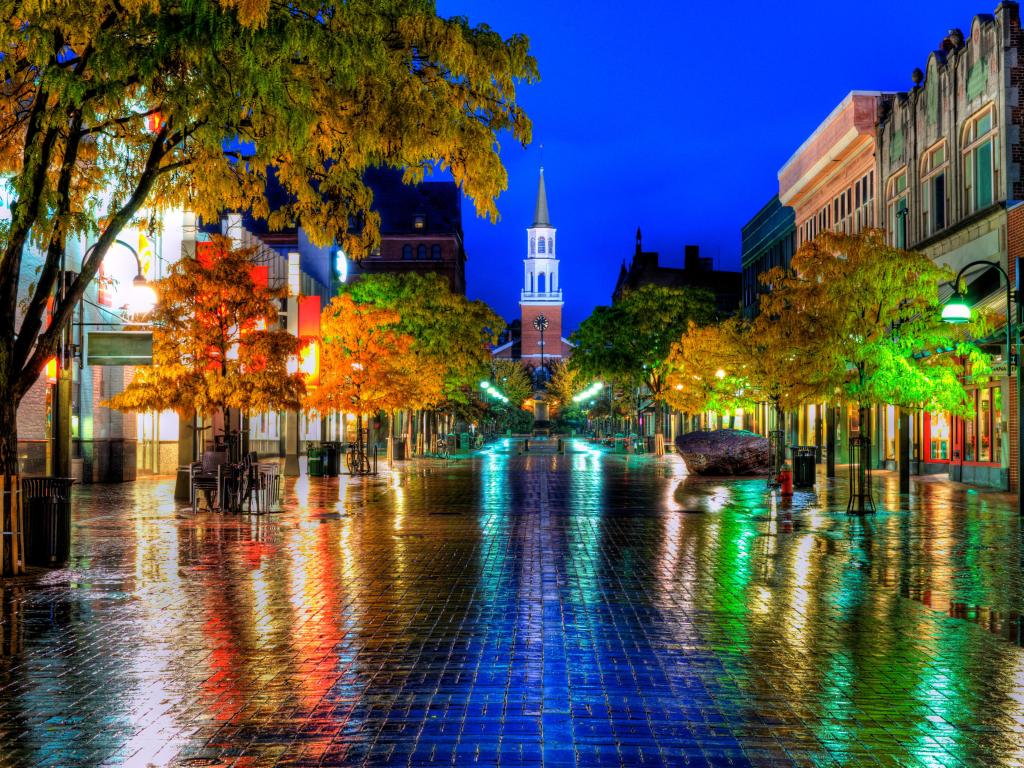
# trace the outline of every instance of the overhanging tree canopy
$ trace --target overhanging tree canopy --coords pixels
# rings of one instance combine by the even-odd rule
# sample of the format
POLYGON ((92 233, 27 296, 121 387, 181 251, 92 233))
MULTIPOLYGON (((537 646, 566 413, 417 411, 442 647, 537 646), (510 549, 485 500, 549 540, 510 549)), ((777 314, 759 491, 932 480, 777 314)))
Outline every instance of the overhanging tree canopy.
POLYGON ((498 154, 497 135, 504 131, 525 144, 531 125, 516 101, 516 84, 538 76, 524 36, 504 39, 485 26, 472 27, 465 18, 438 18, 433 3, 422 0, 356 0, 332 5, 310 0, 275 3, 264 0, 60 0, 48 2, 5 2, 0 12, 0 169, 10 175, 11 221, 0 233, 0 305, 15 307, 29 248, 37 247, 45 257, 19 329, 11 311, 0 315, 0 462, 7 471, 16 472, 16 407, 54 351, 60 333, 117 235, 132 222, 147 223, 161 207, 182 206, 214 219, 225 209, 251 210, 276 225, 297 222, 321 245, 336 238, 357 258, 378 242, 378 222, 361 175, 366 167, 377 164, 406 168, 406 181, 418 180, 434 162, 449 170, 483 215, 496 216, 495 197, 507 184, 498 154), (54 292, 65 244, 73 236, 95 244, 45 326, 43 313, 54 292), (291 197, 285 206, 271 212, 263 192, 270 167, 291 197), (363 225, 349 229, 353 217, 363 225))

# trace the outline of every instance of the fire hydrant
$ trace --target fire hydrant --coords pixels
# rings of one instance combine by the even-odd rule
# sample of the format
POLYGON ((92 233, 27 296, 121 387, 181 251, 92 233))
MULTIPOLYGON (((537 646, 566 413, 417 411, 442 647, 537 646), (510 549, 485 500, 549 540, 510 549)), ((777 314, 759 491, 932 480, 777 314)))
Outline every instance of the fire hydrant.
POLYGON ((791 467, 787 461, 782 467, 779 474, 780 491, 780 495, 784 497, 791 497, 793 494, 793 473, 791 467))

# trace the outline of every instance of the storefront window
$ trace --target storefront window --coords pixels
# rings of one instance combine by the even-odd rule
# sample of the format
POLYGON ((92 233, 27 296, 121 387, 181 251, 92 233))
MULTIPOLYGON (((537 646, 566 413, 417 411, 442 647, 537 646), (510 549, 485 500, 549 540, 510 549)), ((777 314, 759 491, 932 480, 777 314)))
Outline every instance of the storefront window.
POLYGON ((950 433, 950 425, 949 416, 944 413, 930 414, 930 458, 933 460, 949 460, 950 433))
POLYGON ((979 391, 978 430, 978 461, 989 462, 993 461, 992 454, 991 402, 991 390, 986 388, 979 391))

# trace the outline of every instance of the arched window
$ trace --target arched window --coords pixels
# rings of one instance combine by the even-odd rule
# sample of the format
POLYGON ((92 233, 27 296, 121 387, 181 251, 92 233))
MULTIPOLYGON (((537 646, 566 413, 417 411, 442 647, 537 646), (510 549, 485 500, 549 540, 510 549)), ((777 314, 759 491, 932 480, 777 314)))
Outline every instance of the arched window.
POLYGON ((907 225, 906 221, 908 212, 907 195, 907 172, 905 168, 891 176, 886 186, 887 216, 887 226, 889 234, 890 243, 898 248, 906 248, 907 225))
POLYGON ((551 272, 549 276, 549 291, 554 292, 556 289, 556 272, 551 272))
POLYGON ((413 248, 411 244, 407 244, 403 246, 402 253, 402 258, 405 260, 411 260, 413 257, 413 248))
POLYGON ((536 251, 536 238, 531 236, 530 243, 530 256, 535 255, 536 251))
POLYGON ((546 252, 545 247, 545 238, 541 237, 539 241, 539 251, 537 251, 541 254, 544 254, 546 252))
POLYGON ((545 275, 543 272, 538 274, 538 278, 537 289, 539 293, 545 293, 545 275))
POLYGON ((417 246, 417 260, 426 260, 427 256, 427 248, 425 244, 421 244, 417 246))
POLYGON ((431 260, 441 260, 442 256, 442 250, 440 244, 435 244, 431 246, 431 260))
POLYGON ((553 254, 554 254, 553 239, 551 238, 547 238, 547 247, 548 253, 553 254))
POLYGON ((529 276, 529 292, 534 292, 535 288, 534 277, 534 273, 530 271, 529 276))
POLYGON ((945 228, 947 220, 946 172, 948 168, 948 157, 946 147, 946 141, 942 140, 924 153, 921 163, 922 194, 921 198, 922 218, 922 234, 926 237, 936 233, 945 228))
POLYGON ((969 214, 983 209, 992 204, 998 184, 998 154, 995 141, 996 128, 994 107, 989 105, 966 120, 964 127, 963 140, 964 183, 969 214))

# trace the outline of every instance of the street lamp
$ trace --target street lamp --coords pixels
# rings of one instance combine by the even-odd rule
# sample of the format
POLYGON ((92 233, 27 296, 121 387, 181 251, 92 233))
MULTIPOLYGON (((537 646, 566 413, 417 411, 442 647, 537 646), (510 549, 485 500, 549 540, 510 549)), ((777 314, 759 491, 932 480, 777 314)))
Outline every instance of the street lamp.
POLYGON ((1015 274, 1017 279, 1016 291, 1011 285, 1009 274, 997 261, 977 260, 970 262, 960 269, 954 281, 954 294, 942 309, 942 319, 949 324, 963 324, 971 321, 972 311, 960 287, 963 276, 969 269, 979 266, 996 269, 1006 281, 1006 316, 1005 331, 1007 355, 1007 372, 1015 371, 1018 446, 1017 455, 1017 497, 1018 515, 1024 517, 1024 490, 1021 485, 1024 480, 1024 453, 1021 449, 1022 426, 1024 426, 1024 402, 1022 396, 1024 385, 1019 357, 1021 337, 1022 310, 1020 285, 1022 260, 1017 257, 1015 274))
POLYGON ((534 328, 540 332, 540 353, 541 363, 540 367, 542 372, 542 376, 546 377, 544 372, 545 368, 544 349, 544 331, 549 327, 549 322, 545 315, 540 314, 533 321, 534 328))
MULTIPOLYGON (((132 282, 132 287, 127 297, 125 305, 131 315, 138 316, 147 314, 154 308, 157 301, 156 292, 145 276, 140 257, 136 249, 124 241, 117 239, 114 244, 119 245, 128 250, 134 258, 137 266, 137 273, 132 282)), ((94 244, 87 249, 82 259, 84 263, 89 253, 98 245, 94 244)))

